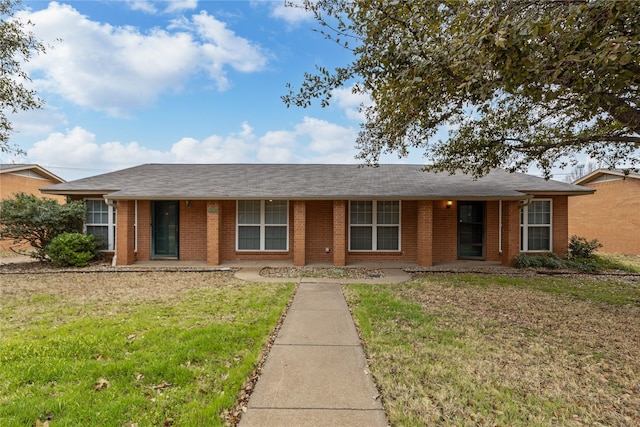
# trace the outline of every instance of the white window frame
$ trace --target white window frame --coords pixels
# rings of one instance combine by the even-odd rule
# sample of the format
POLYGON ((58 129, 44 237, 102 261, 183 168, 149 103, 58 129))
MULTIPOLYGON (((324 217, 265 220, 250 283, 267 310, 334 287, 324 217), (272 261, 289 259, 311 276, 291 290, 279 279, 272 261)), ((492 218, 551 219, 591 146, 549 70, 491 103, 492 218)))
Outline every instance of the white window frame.
POLYGON ((391 252, 396 253, 402 251, 402 200, 350 200, 348 214, 349 221, 348 230, 348 244, 350 252, 391 252), (398 224, 377 224, 377 218, 378 202, 386 202, 385 201, 398 202, 398 224), (398 249, 377 249, 377 235, 379 227, 398 227, 398 249), (372 202, 372 224, 351 224, 351 211, 353 202, 372 202), (372 249, 352 249, 352 227, 365 227, 372 228, 372 249))
POLYGON ((289 201, 286 201, 286 224, 274 224, 266 223, 266 211, 265 207, 267 200, 241 200, 244 201, 260 201, 260 223, 250 224, 240 224, 239 219, 240 214, 239 205, 241 201, 237 199, 236 204, 236 251, 241 252, 289 252, 289 201), (240 241, 240 226, 260 226, 260 249, 240 249, 239 245, 240 241), (285 249, 265 249, 266 234, 265 229, 270 226, 279 227, 286 227, 286 245, 285 249))
POLYGON ((553 251, 553 199, 547 198, 534 199, 527 205, 521 207, 520 216, 520 252, 532 252, 547 253, 553 251), (549 249, 541 249, 533 250, 529 249, 528 234, 529 228, 548 228, 549 232, 549 249), (549 224, 529 224, 528 219, 529 207, 535 202, 549 202, 549 224))
MULTIPOLYGON (((101 201, 107 208, 108 219, 106 224, 104 223, 91 223, 87 222, 87 217, 85 216, 83 227, 83 233, 88 235, 88 227, 107 227, 107 248, 101 251, 115 251, 116 220, 115 215, 117 215, 115 208, 106 204, 106 201, 102 198, 84 198, 85 208, 87 205, 86 201, 101 201)), ((89 212, 87 209, 87 213, 89 212)))

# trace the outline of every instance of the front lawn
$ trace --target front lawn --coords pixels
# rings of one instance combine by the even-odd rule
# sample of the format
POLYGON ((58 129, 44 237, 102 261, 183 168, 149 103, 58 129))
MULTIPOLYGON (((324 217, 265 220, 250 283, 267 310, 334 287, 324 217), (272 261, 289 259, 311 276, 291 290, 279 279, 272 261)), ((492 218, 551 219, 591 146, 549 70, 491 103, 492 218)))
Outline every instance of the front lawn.
POLYGON ((402 285, 347 285, 345 292, 363 339, 371 370, 382 394, 384 406, 392 426, 414 426, 431 425, 454 426, 640 425, 640 281, 639 277, 595 279, 585 275, 572 278, 441 275, 433 274, 402 285))
POLYGON ((0 425, 29 426, 47 422, 52 426, 206 426, 225 425, 224 413, 232 408, 245 381, 250 377, 259 357, 293 293, 293 284, 244 283, 225 273, 129 273, 6 274, 0 275, 0 425))

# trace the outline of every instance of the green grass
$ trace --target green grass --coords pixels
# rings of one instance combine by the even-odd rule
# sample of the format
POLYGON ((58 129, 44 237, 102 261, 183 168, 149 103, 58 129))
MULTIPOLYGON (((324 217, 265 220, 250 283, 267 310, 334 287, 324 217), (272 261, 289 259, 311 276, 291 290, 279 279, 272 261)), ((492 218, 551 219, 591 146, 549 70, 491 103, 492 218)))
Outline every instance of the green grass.
POLYGON ((634 284, 618 281, 613 278, 600 278, 589 276, 577 278, 549 277, 540 276, 532 278, 528 277, 495 276, 479 275, 463 275, 456 276, 455 286, 489 286, 494 285, 520 288, 540 291, 548 293, 569 296, 579 300, 614 305, 631 305, 640 306, 640 281, 634 284))
POLYGON ((551 254, 531 255, 521 254, 516 257, 515 264, 516 268, 537 268, 574 270, 578 272, 582 272, 591 273, 613 271, 628 272, 640 272, 640 259, 635 259, 631 256, 627 256, 600 254, 595 254, 587 258, 576 258, 564 259, 555 254, 551 254))
POLYGON ((640 255, 630 255, 612 254, 603 253, 597 255, 604 259, 613 264, 619 265, 627 271, 631 271, 633 272, 640 273, 640 255))
MULTIPOLYGON (((182 426, 224 425, 223 413, 234 405, 241 387, 254 368, 261 352, 290 298, 294 288, 291 284, 247 284, 232 282, 190 290, 159 300, 152 299, 69 301, 62 296, 41 294, 2 297, 1 317, 0 354, 0 425, 31 426, 39 420, 51 419, 52 426, 119 426, 136 424, 141 427, 163 425, 167 422, 182 426)), ((178 275, 167 275, 162 280, 180 280, 178 275)), ((69 275, 68 280, 84 280, 82 276, 69 275)))
POLYGON ((451 275, 447 276, 429 276, 403 285, 346 285, 345 293, 362 337, 372 373, 380 390, 390 424, 396 426, 476 426, 616 425, 629 425, 640 421, 640 397, 636 390, 640 365, 637 355, 637 343, 640 338, 640 290, 638 284, 547 277, 531 278, 496 276, 451 275))

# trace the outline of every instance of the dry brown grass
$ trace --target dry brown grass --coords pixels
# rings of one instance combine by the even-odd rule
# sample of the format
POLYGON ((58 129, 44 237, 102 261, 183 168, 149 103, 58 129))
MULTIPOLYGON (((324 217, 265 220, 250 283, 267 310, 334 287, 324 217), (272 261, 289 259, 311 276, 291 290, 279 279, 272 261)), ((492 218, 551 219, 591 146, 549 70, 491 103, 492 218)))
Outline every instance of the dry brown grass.
POLYGON ((4 308, 12 311, 11 325, 16 325, 35 320, 42 314, 40 302, 47 300, 58 304, 61 312, 72 310, 75 306, 79 310, 85 310, 88 306, 95 312, 103 309, 112 312, 117 312, 128 309, 133 305, 151 302, 166 303, 188 292, 220 289, 244 283, 233 277, 233 273, 202 273, 192 272, 186 273, 160 272, 108 272, 74 273, 22 274, 0 274, 0 298, 3 302, 4 308), (124 309, 118 305, 129 307, 124 309))
MULTIPOLYGON (((640 306, 632 304, 618 306, 577 300, 569 296, 518 287, 493 285, 480 286, 457 283, 455 277, 429 277, 405 286, 387 288, 404 301, 417 302, 423 313, 413 320, 403 320, 396 314, 388 325, 373 325, 367 349, 371 357, 372 368, 385 399, 385 405, 392 423, 398 425, 612 425, 619 426, 640 425, 640 306), (398 344, 387 346, 395 338, 398 344)), ((411 319, 417 312, 409 311, 411 319)))

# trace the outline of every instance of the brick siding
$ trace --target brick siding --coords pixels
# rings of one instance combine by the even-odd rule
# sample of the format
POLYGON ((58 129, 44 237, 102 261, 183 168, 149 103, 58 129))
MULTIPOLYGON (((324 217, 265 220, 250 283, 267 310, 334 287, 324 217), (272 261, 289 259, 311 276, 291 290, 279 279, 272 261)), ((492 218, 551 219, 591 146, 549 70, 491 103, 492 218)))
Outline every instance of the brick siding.
MULTIPOLYGON (((329 201, 290 201, 289 206, 289 250, 282 252, 236 251, 236 201, 190 201, 188 208, 185 201, 180 202, 180 235, 179 260, 206 261, 210 264, 247 260, 258 260, 288 261, 298 265, 303 265, 313 262, 332 262, 336 267, 355 262, 413 262, 423 265, 457 260, 457 201, 448 209, 446 201, 403 201, 401 211, 401 250, 397 252, 348 252, 348 200, 329 201)), ((499 201, 487 201, 485 205, 485 259, 510 264, 519 253, 520 205, 518 201, 504 201, 502 212, 502 255, 499 240, 500 232, 499 201)), ((151 252, 151 201, 138 201, 138 249, 135 255, 132 251, 132 236, 126 236, 127 248, 118 248, 118 263, 149 260, 151 252)), ((565 256, 568 240, 568 205, 566 196, 553 197, 553 251, 565 256)), ((134 202, 119 202, 117 214, 118 238, 123 240, 126 230, 133 235, 133 222, 134 202), (123 223, 124 230, 119 229, 123 223)))
POLYGON ((568 230, 569 236, 575 235, 589 239, 598 239, 604 246, 599 250, 606 253, 615 253, 640 255, 640 179, 631 178, 608 181, 588 183, 584 185, 597 190, 594 194, 569 198, 569 217, 568 230))

